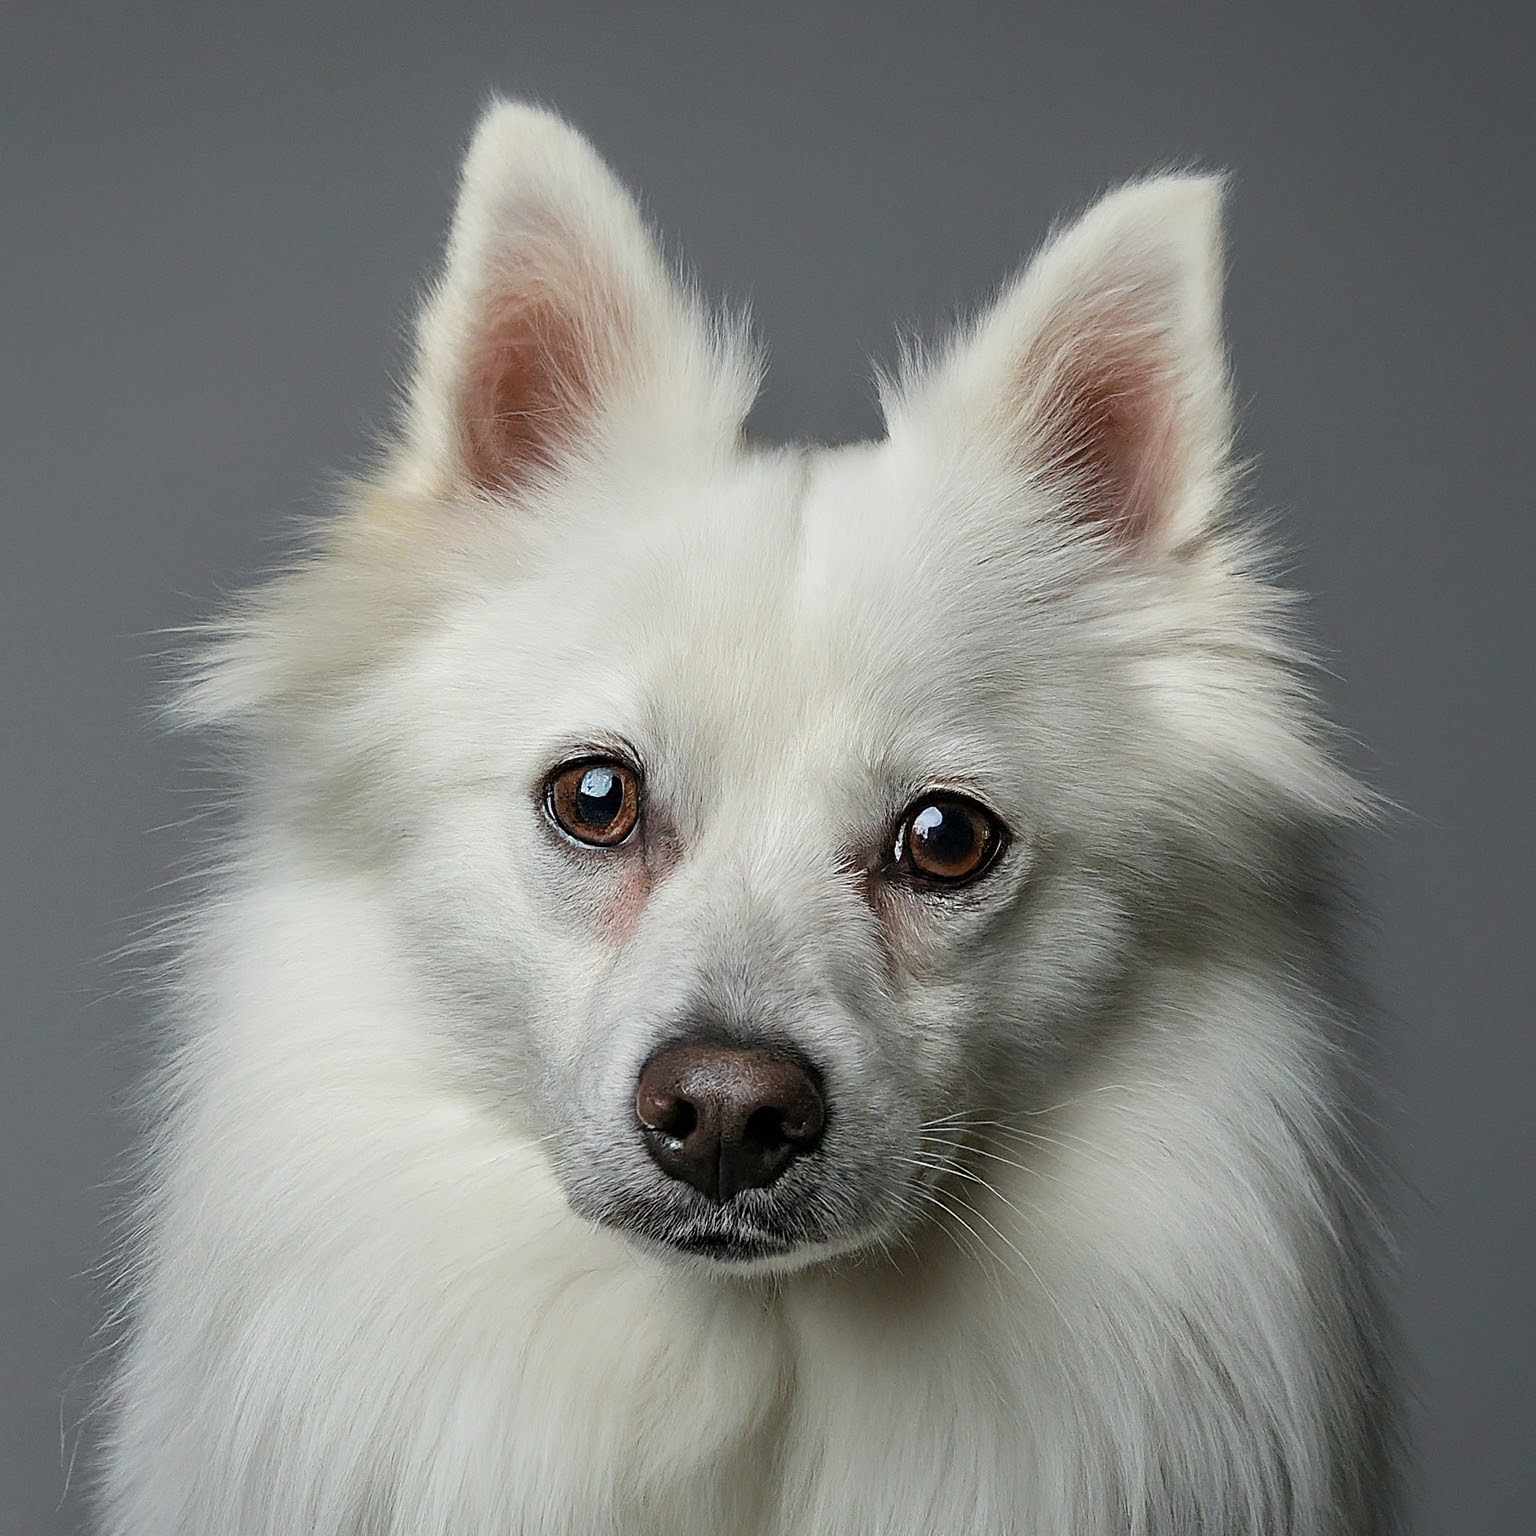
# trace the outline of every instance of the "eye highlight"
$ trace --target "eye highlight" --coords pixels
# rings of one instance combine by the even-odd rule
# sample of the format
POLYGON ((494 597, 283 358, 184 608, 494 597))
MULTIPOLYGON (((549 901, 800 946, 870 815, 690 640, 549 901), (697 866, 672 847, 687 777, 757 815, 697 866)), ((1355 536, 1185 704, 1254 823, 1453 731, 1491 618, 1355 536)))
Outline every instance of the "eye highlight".
POLYGON ((892 854, 893 869, 920 883, 951 887, 963 885, 980 878, 991 867, 1006 842, 1006 830, 993 814, 971 799, 952 793, 933 792, 910 805, 898 823, 892 854))
POLYGON ((564 764, 552 772, 545 785, 545 810, 557 827, 572 839, 591 846, 611 848, 623 843, 633 832, 639 820, 641 806, 640 779, 634 768, 616 759, 592 757, 564 764))

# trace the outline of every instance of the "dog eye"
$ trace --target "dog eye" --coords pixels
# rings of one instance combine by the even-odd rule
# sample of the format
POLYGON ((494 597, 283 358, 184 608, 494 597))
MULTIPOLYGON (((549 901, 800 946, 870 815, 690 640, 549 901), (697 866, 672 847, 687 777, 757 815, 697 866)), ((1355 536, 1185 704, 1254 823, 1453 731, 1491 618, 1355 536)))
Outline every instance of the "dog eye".
POLYGON ((1005 832, 995 817, 977 803, 957 795, 935 794, 916 802, 905 814, 898 826, 893 859, 896 869, 923 882, 941 885, 959 885, 977 879, 989 869, 1005 842, 1005 832))
POLYGON ((640 787, 637 773, 627 765, 611 759, 588 759, 561 766, 552 773, 546 785, 546 809, 554 823, 576 841, 599 847, 613 847, 625 841, 637 825, 640 811, 640 787))

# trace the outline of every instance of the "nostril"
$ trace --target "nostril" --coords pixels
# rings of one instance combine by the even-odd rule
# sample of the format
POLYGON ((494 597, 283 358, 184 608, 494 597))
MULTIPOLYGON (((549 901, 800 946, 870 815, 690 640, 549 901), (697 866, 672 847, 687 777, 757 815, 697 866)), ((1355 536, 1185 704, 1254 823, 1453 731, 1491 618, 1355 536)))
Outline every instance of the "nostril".
POLYGON ((762 1106, 748 1115, 742 1130, 742 1140, 770 1151, 788 1147, 796 1152, 808 1150, 818 1139, 822 1128, 823 1116, 809 1104, 786 1109, 780 1106, 762 1106))
POLYGON ((657 1128, 667 1134, 681 1140, 686 1139, 698 1126, 698 1114, 695 1105, 686 1099, 679 1099, 666 1122, 657 1128))
POLYGON ((786 1126, 783 1114, 777 1109, 766 1107, 758 1109, 748 1116, 743 1129, 743 1139, 769 1149, 779 1148, 793 1139, 786 1126))
POLYGON ((642 1124, 648 1129, 678 1140, 685 1140, 697 1127, 699 1118, 696 1105, 683 1096, 642 1083, 636 1102, 637 1114, 642 1124))

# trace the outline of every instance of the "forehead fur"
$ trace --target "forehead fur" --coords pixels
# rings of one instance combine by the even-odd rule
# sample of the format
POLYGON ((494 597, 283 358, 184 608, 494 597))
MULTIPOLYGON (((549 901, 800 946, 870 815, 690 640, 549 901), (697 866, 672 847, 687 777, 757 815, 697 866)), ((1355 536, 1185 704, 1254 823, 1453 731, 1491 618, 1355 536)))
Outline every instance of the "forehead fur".
POLYGON ((1228 809, 1288 822, 1353 815, 1357 795, 1324 751, 1284 620, 1284 598, 1258 576, 1250 542, 1229 527, 1228 402, 1219 328, 1219 184, 1193 177, 1122 188, 1054 238, 984 317, 886 393, 887 439, 838 451, 748 452, 738 434, 755 378, 755 351, 670 276, 628 195, 579 135, 546 115, 508 106, 488 116, 469 157, 444 272, 420 320, 418 364, 398 445, 373 479, 357 488, 299 566, 244 603, 220 630, 182 702, 189 716, 230 726, 311 797, 486 773, 580 733, 644 732, 677 764, 736 758, 738 774, 798 759, 829 791, 844 765, 870 782, 962 776, 1084 829, 1137 817, 1199 831, 1228 809))
POLYGON ((529 520, 489 528, 424 562, 411 537, 390 529, 391 501, 365 495, 322 555, 260 599, 199 687, 205 700, 241 697, 237 720, 308 783, 435 785, 529 769, 543 752, 573 741, 619 735, 661 758, 654 769, 688 785, 785 781, 833 806, 862 784, 872 797, 943 780, 971 782, 1009 814, 1112 840, 1127 818, 1197 827, 1223 805, 1267 805, 1272 816, 1294 821, 1350 815, 1354 792, 1322 750, 1284 638, 1280 605, 1234 555, 1141 571, 1059 531, 1008 484, 938 483, 911 465, 912 446, 894 442, 831 453, 748 456, 709 471, 569 484, 529 520))

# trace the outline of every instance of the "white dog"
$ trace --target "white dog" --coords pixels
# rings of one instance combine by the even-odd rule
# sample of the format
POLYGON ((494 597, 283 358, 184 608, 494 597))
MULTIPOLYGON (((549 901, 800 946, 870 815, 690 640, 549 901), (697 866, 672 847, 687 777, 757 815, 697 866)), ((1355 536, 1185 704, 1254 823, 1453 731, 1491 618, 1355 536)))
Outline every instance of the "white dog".
POLYGON ((244 755, 245 819, 189 935, 147 1186, 101 1497, 111 1536, 1001 1536, 1372 1536, 1391 1529, 1392 1423, 1330 892, 1333 851, 1362 798, 1328 755, 1285 629, 1285 603, 1228 517, 1230 403, 1220 330, 1219 183, 1173 176, 1119 189, 1055 236, 980 322, 884 387, 885 440, 831 451, 744 447, 756 355, 670 275, 631 200, 581 137, 551 115, 505 103, 488 112, 468 156, 444 272, 425 309, 399 442, 303 561, 237 610, 185 694, 188 714, 234 734, 244 755))

